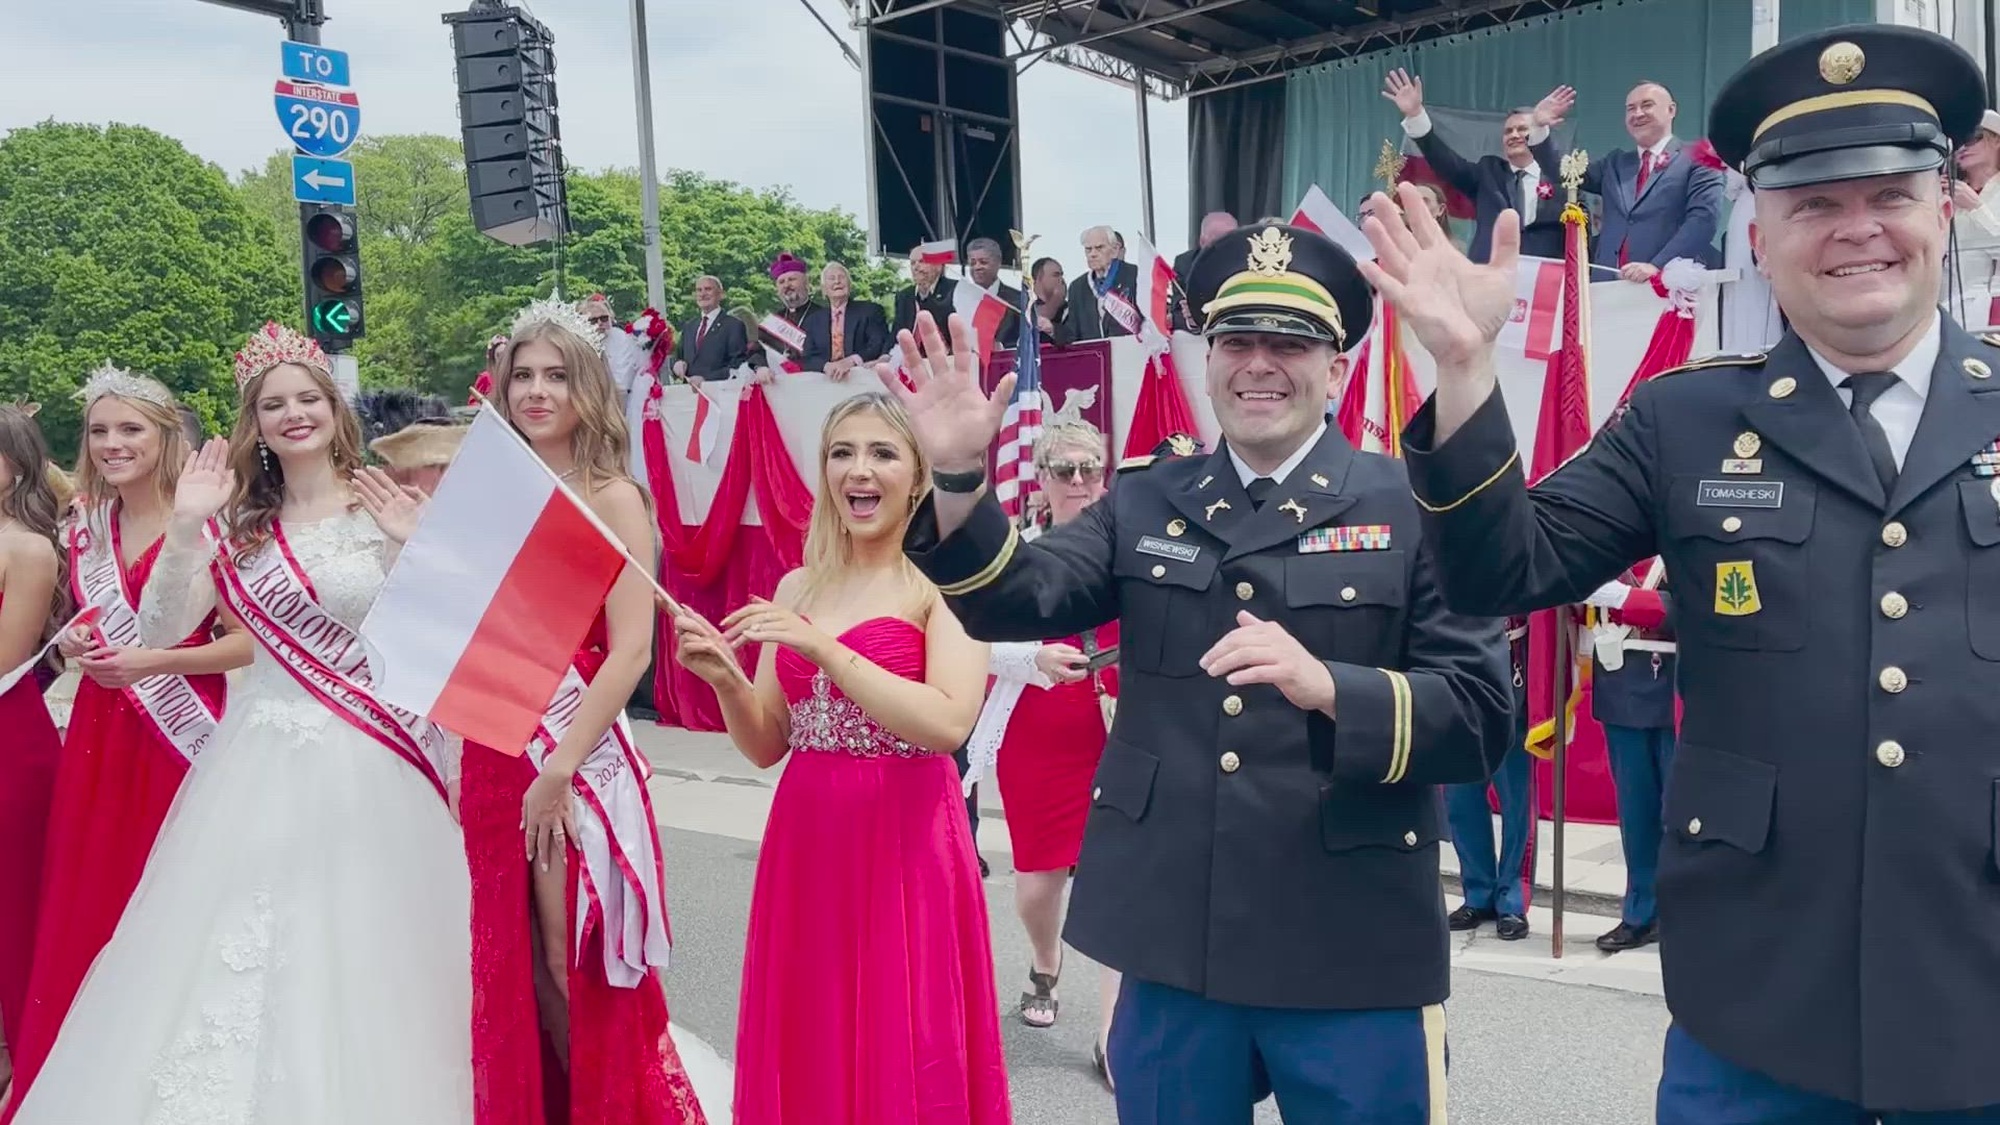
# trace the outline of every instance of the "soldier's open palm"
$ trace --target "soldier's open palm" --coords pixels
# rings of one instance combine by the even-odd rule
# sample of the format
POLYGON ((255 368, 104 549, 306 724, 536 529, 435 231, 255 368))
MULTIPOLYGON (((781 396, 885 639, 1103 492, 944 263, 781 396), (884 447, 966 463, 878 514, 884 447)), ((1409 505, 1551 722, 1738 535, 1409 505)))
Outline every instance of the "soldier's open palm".
POLYGON ((952 337, 949 347, 930 312, 919 313, 914 331, 899 332, 904 367, 909 377, 909 387, 891 370, 882 377, 906 408, 919 444, 932 466, 947 471, 964 471, 984 465, 986 453, 999 431, 1016 377, 1011 373, 1002 379, 990 397, 979 386, 979 359, 969 327, 959 315, 948 318, 952 337))
POLYGON ((1398 207, 1382 196, 1362 228, 1378 256, 1375 262, 1359 263, 1365 278, 1376 287, 1437 361, 1443 378, 1450 369, 1471 366, 1483 359, 1513 312, 1520 231, 1518 213, 1505 211, 1493 228, 1491 262, 1483 264, 1472 263, 1439 227, 1416 187, 1405 183, 1398 188, 1398 207))

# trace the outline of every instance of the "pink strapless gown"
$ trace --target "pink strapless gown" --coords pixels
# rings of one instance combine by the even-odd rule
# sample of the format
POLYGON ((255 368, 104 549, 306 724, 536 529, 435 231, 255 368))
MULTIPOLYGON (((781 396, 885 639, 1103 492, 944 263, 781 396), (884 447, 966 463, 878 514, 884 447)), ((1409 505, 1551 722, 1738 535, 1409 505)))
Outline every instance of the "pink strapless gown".
MULTIPOLYGON (((739 1125, 997 1125, 1011 1119, 996 1000, 986 903, 953 759, 912 748, 877 726, 808 662, 781 648, 775 667, 791 713, 790 756, 776 793, 761 847, 749 922, 737 1045, 734 1120, 739 1125)), ((924 634, 902 619, 873 618, 848 629, 840 639, 863 657, 909 680, 925 675, 924 634)))

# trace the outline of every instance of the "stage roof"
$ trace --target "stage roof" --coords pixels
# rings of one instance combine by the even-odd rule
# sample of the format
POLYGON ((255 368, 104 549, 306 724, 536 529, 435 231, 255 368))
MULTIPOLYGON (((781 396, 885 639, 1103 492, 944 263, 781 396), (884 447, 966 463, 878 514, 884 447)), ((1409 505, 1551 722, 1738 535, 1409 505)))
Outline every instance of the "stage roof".
POLYGON ((1482 28, 1580 6, 1590 0, 846 0, 857 22, 891 28, 897 19, 946 7, 1003 17, 1009 24, 1010 50, 1018 68, 1042 59, 1128 84, 1141 75, 1156 96, 1175 98, 1263 80, 1304 66, 1482 28))

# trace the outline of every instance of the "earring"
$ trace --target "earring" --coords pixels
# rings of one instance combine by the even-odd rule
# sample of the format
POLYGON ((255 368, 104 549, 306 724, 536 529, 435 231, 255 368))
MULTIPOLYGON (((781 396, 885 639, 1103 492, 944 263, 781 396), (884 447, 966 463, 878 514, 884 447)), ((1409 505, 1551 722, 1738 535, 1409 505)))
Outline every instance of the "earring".
POLYGON ((269 450, 263 438, 259 436, 257 440, 258 454, 261 466, 264 472, 269 473, 271 466, 269 450))

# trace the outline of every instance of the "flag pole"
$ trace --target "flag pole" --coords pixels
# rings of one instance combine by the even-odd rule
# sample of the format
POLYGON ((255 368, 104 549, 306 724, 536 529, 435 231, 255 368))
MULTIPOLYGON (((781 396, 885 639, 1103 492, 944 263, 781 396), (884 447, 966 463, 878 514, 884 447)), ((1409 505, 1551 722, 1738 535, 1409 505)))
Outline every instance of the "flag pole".
POLYGON ((1571 688, 1571 623, 1569 606, 1559 606, 1554 609, 1556 638, 1554 647, 1555 665, 1552 683, 1554 702, 1554 740, 1552 750, 1553 885, 1552 904, 1551 957, 1558 960, 1563 956, 1565 905, 1565 832, 1567 747, 1569 736, 1568 699, 1571 688))
MULTIPOLYGON (((1554 726, 1552 808, 1553 873, 1551 955, 1554 960, 1563 956, 1565 909, 1565 858, 1568 745, 1570 733, 1569 708, 1574 662, 1571 607, 1564 605, 1554 608, 1556 666, 1552 677, 1554 726)), ((1589 277, 1584 267, 1586 216, 1579 203, 1579 193, 1590 160, 1586 151, 1579 147, 1564 155, 1560 165, 1560 177, 1568 196, 1560 219, 1566 228, 1564 300, 1568 301, 1573 288, 1578 308, 1565 310, 1565 326, 1573 319, 1579 328, 1573 337, 1565 332, 1564 349, 1575 349, 1578 354, 1567 358, 1566 364, 1583 368, 1586 396, 1588 392, 1587 304, 1589 277)))

